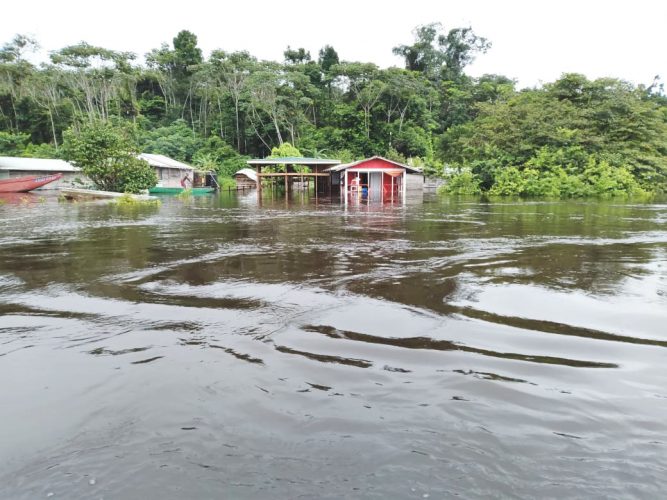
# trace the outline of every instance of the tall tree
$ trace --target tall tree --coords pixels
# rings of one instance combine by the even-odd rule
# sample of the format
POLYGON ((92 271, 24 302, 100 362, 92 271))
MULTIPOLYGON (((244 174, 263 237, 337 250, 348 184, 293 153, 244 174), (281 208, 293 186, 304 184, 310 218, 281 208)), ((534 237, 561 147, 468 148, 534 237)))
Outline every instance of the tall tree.
POLYGON ((305 50, 304 48, 292 49, 289 45, 284 52, 285 63, 290 64, 304 64, 310 61, 311 57, 310 52, 305 50))
MULTIPOLYGON (((219 50, 213 52, 210 58, 210 62, 212 69, 211 75, 215 80, 218 87, 229 95, 232 101, 234 108, 235 137, 237 148, 239 152, 244 152, 243 140, 243 136, 240 125, 241 121, 241 103, 247 89, 248 83, 248 79, 255 67, 256 63, 256 59, 246 52, 236 52, 228 53, 219 50)), ((220 92, 216 95, 219 112, 222 113, 222 105, 220 99, 220 92)))
POLYGON ((38 49, 39 45, 33 38, 24 35, 18 34, 9 42, 4 44, 0 50, 0 118, 5 117, 9 124, 9 128, 17 132, 19 131, 19 121, 18 104, 23 95, 24 81, 34 72, 34 67, 25 59, 25 55, 38 49), (4 110, 5 106, 11 109, 11 114, 4 110), (4 107, 2 101, 6 102, 4 107))
POLYGON ((433 23, 417 27, 414 31, 415 40, 412 45, 398 45, 393 50, 394 54, 404 58, 406 69, 422 72, 431 80, 438 81, 442 79, 449 80, 456 80, 462 76, 464 68, 473 61, 476 54, 486 52, 491 46, 489 41, 476 35, 471 28, 454 28, 445 33, 441 23, 433 23))
POLYGON ((318 62, 320 66, 325 73, 328 73, 332 66, 336 65, 340 63, 338 54, 333 47, 329 45, 325 45, 319 52, 318 62))

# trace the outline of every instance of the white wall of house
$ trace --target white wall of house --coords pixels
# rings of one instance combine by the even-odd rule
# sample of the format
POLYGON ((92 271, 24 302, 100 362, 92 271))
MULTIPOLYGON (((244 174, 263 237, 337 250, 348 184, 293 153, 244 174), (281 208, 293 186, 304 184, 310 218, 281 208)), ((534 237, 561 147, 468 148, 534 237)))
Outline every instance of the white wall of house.
POLYGON ((423 191, 424 185, 424 175, 420 173, 408 173, 406 176, 406 189, 408 192, 423 191))
POLYGON ((155 169, 158 180, 157 186, 162 187, 181 187, 180 182, 187 174, 190 180, 188 187, 191 183, 193 175, 191 171, 185 171, 177 169, 156 167, 155 169))
MULTIPOLYGON (((38 189, 41 190, 56 190, 62 187, 67 188, 73 187, 76 188, 92 187, 92 182, 80 172, 63 172, 63 177, 59 180, 48 184, 38 189)), ((40 177, 53 175, 58 172, 33 170, 27 171, 15 171, 0 170, 0 179, 17 178, 29 176, 40 177)))

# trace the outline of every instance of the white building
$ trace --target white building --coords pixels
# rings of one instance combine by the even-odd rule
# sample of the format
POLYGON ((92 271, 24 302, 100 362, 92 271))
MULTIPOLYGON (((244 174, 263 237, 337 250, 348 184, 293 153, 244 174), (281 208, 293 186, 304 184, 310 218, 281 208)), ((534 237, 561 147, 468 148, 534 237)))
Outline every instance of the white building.
POLYGON ((60 187, 81 187, 90 184, 90 181, 82 174, 81 169, 63 160, 55 159, 26 158, 18 157, 6 157, 0 156, 0 179, 4 179, 31 176, 44 176, 62 173, 63 177, 58 181, 50 183, 40 189, 57 189, 60 187))
POLYGON ((155 169, 158 180, 157 187, 181 187, 181 181, 187 176, 190 180, 189 185, 192 185, 194 173, 194 167, 163 155, 157 154, 141 153, 136 157, 149 163, 149 165, 155 169))

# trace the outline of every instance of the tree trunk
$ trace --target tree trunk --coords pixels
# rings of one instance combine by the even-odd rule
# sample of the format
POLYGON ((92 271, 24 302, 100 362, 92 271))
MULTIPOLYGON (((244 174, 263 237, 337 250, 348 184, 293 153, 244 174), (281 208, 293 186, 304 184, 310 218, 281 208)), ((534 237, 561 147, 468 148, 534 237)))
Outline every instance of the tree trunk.
POLYGON ((53 116, 53 114, 50 108, 48 109, 50 119, 53 137, 55 149, 58 150, 58 144, 55 127, 53 116))

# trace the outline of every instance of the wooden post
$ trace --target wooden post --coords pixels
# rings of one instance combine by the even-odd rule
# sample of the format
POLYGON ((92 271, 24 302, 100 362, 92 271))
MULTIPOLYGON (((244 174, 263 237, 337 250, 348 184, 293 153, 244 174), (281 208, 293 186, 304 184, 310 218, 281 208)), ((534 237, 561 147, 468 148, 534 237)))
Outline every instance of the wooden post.
POLYGON ((407 186, 407 170, 405 170, 402 175, 402 180, 401 178, 402 184, 402 192, 403 204, 407 203, 406 202, 407 186))
POLYGON ((344 188, 341 193, 344 197, 345 202, 346 206, 348 201, 347 198, 347 190, 348 192, 347 180, 348 178, 346 170, 343 170, 342 172, 344 176, 344 188))

